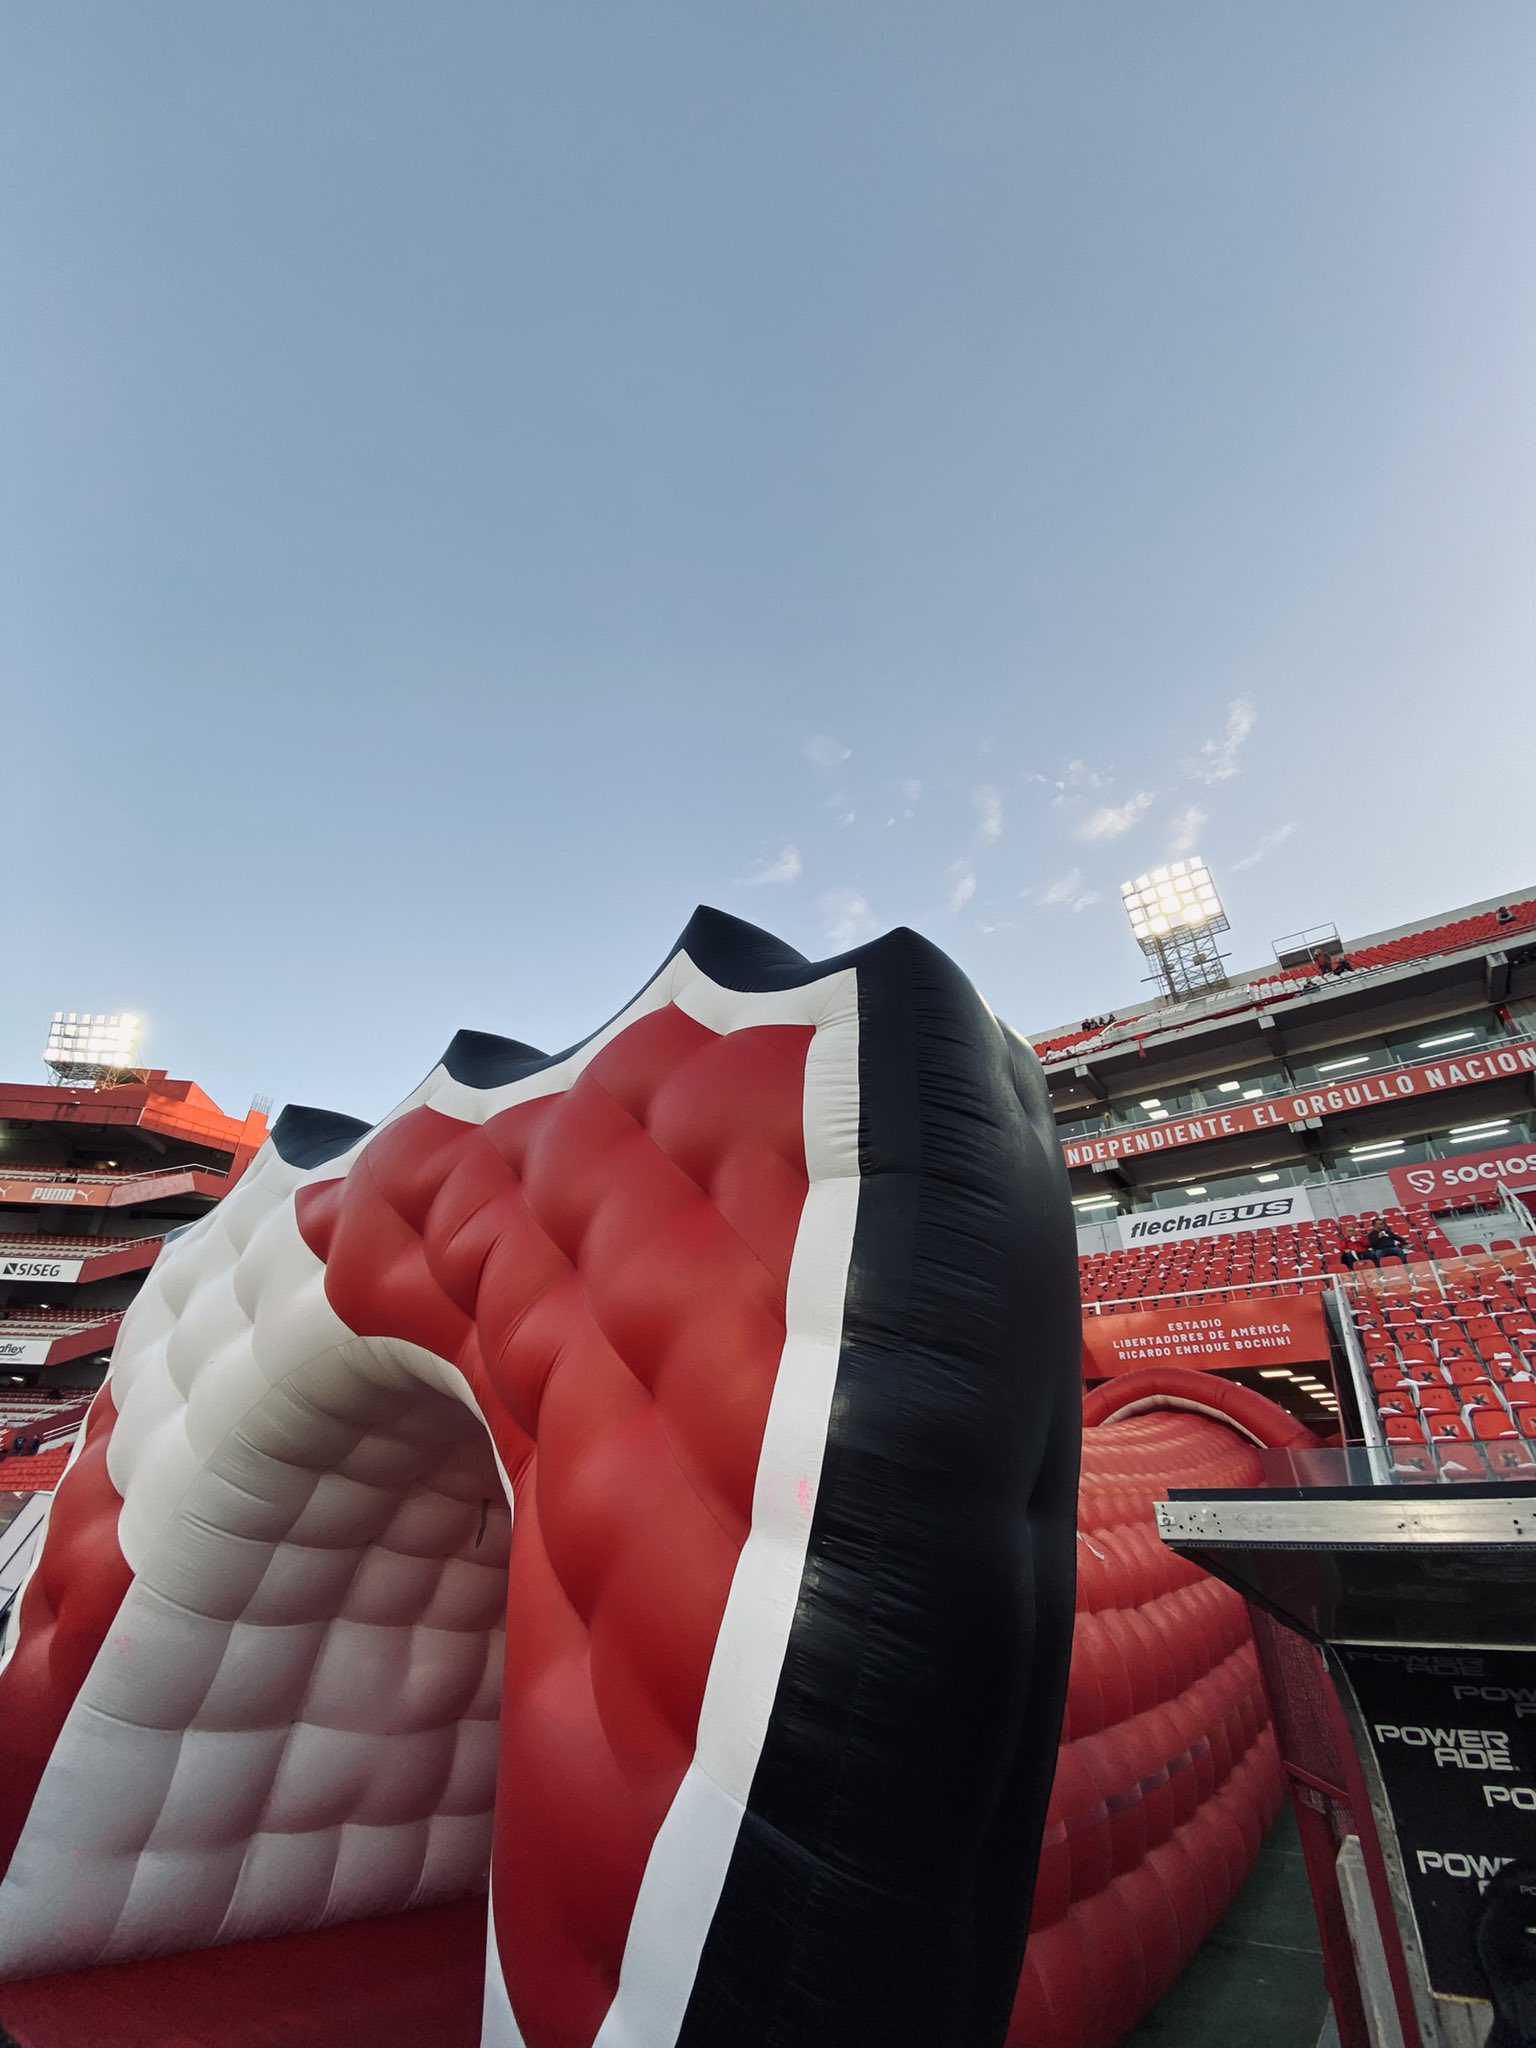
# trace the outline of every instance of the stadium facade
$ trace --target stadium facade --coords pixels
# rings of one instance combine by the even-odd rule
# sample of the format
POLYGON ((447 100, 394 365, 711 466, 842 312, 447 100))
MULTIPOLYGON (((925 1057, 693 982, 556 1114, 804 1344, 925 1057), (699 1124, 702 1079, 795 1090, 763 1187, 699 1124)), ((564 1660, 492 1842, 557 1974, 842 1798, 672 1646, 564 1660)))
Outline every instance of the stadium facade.
POLYGON ((0 1085, 0 1494, 47 1492, 57 1483, 88 1398, 100 1384, 123 1316, 170 1233, 206 1213, 241 1173, 267 1136, 266 1115, 256 1106, 243 1119, 228 1116, 196 1085, 153 1069, 130 1081, 98 1088, 25 1083, 0 1085))

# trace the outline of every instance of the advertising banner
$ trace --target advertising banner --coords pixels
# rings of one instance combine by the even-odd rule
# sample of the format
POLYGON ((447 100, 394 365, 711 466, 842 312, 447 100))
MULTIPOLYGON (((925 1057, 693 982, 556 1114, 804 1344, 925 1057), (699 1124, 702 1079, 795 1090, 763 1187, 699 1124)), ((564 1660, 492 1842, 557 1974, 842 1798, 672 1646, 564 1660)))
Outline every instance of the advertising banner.
POLYGON ((1155 1365, 1175 1365, 1194 1369, 1225 1370, 1252 1367, 1317 1365, 1328 1360, 1329 1347, 1322 1303, 1317 1295, 1169 1309, 1148 1309, 1083 1317, 1084 1372, 1087 1379, 1101 1379, 1155 1365))
POLYGON ((1118 1216, 1117 1221, 1122 1247, 1128 1249, 1190 1236, 1219 1236, 1280 1227, 1314 1220, 1312 1205, 1305 1189, 1295 1188, 1269 1197, 1239 1197, 1224 1201, 1207 1200, 1184 1206, 1118 1216))
POLYGON ((0 1256, 0 1281, 72 1282, 79 1279, 84 1261, 78 1260, 0 1256))
POLYGON ((194 1167, 183 1170, 154 1171, 120 1178, 76 1182, 33 1177, 12 1177, 0 1180, 0 1205, 15 1204, 80 1207, 117 1207, 132 1208, 191 1193, 219 1198, 230 1184, 225 1175, 194 1167))
POLYGON ((50 1348, 50 1341, 46 1339, 18 1340, 0 1338, 0 1367, 18 1365, 41 1365, 46 1362, 50 1348))
POLYGON ((1063 1149, 1068 1168, 1073 1169, 1349 1113, 1360 1109, 1431 1096, 1483 1082, 1536 1073, 1536 1040, 1502 1041, 1460 1058, 1418 1066, 1390 1069, 1346 1083, 1261 1099, 1229 1108, 1204 1111, 1186 1117, 1125 1128, 1097 1138, 1070 1142, 1063 1149))
POLYGON ((0 1203, 45 1203, 50 1205, 89 1206, 108 1206, 118 1184, 107 1181, 76 1183, 47 1179, 18 1178, 0 1181, 0 1203))
POLYGON ((1455 1157, 1389 1169, 1389 1176, 1397 1199, 1402 1204, 1427 1202, 1433 1206, 1453 1206, 1460 1201, 1493 1193, 1502 1185, 1516 1193, 1536 1190, 1536 1139, 1524 1144, 1462 1154, 1455 1157))
MULTIPOLYGON (((1492 1912, 1500 1911, 1498 1872, 1513 1865, 1530 1898, 1533 1833, 1536 1829, 1536 1659, 1527 1652, 1475 1649, 1420 1650, 1343 1646, 1337 1652, 1358 1701, 1361 1722, 1380 1771, 1430 1985, 1445 1997, 1486 2000, 1495 1989, 1490 1970, 1530 1968, 1518 1941, 1477 1940, 1492 1912)), ((1529 1935, 1532 1907, 1501 1915, 1529 1935)))

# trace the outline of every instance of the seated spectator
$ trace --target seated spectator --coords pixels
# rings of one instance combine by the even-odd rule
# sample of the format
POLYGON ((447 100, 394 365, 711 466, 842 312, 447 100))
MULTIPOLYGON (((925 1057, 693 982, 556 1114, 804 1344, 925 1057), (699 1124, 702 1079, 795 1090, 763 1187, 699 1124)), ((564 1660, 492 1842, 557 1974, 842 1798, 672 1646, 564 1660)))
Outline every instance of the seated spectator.
POLYGON ((1340 1257, 1346 1269, 1353 1271, 1358 1261, 1368 1260, 1376 1267, 1380 1267, 1380 1258, 1362 1231, 1357 1231, 1351 1235, 1340 1237, 1340 1257))
POLYGON ((1511 925, 1516 921, 1513 911, 1506 905, 1500 905, 1496 912, 1496 920, 1501 927, 1511 925))
POLYGON ((1367 1239, 1367 1251, 1375 1255, 1375 1261, 1379 1268, 1383 1260, 1395 1257, 1406 1265, 1408 1261, 1406 1242, 1393 1230, 1384 1224, 1378 1224, 1371 1231, 1367 1239))

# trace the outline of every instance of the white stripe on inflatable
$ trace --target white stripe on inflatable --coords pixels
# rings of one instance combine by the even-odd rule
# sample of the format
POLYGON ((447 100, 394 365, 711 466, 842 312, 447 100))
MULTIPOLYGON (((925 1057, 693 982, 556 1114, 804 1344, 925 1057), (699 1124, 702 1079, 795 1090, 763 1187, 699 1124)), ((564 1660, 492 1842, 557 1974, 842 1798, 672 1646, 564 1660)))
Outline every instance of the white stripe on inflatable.
POLYGON ((486 1972, 482 2022, 481 2048, 526 2048, 507 1990, 496 1935, 492 1886, 487 1898, 486 1972))
POLYGON ((818 1488, 841 1346, 844 1306, 859 1194, 859 1099, 857 985, 851 972, 821 986, 817 1034, 808 1054, 804 1117, 810 1185, 789 1271, 786 1334, 757 1470, 751 1530, 738 1562, 706 1684, 694 1759, 653 1844, 632 1919, 617 1993, 593 2048, 670 2048, 681 2026, 761 1754, 797 1604, 818 1488))

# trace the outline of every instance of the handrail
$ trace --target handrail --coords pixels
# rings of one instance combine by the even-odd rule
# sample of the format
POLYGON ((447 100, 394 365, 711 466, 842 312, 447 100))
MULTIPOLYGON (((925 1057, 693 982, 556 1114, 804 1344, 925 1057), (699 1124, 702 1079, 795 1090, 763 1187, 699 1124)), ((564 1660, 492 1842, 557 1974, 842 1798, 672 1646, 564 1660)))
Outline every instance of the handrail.
POLYGON ((1378 1483, 1387 1484, 1390 1477, 1389 1454, 1366 1358, 1359 1336, 1347 1291, 1341 1284, 1341 1276, 1335 1276, 1332 1289, 1340 1338, 1372 1471, 1378 1483))
MULTIPOLYGON (((1378 1063, 1356 1069, 1344 1080, 1327 1082, 1327 1088, 1353 1085, 1359 1081, 1427 1064, 1423 1057, 1407 1057, 1394 1052, 1386 1052, 1378 1063)), ((1447 1063, 1458 1057, 1472 1057, 1484 1050, 1528 1039, 1532 1034, 1522 1031, 1491 1038, 1447 1056, 1447 1063)), ((1183 1111, 1171 1112, 1168 1121, 1193 1118, 1233 1106, 1212 1101, 1183 1111)), ((1285 1087, 1265 1099, 1278 1100, 1286 1097, 1303 1095, 1314 1089, 1323 1089, 1324 1084, 1311 1082, 1285 1087)), ((1096 1126, 1102 1132, 1146 1128, 1149 1121, 1145 1116, 1096 1126)), ((1069 1135, 1080 1124, 1093 1125, 1093 1118, 1079 1116, 1070 1124, 1056 1126, 1056 1134, 1063 1144, 1081 1141, 1069 1135)), ((1363 1173, 1348 1178, 1368 1177, 1363 1173)), ((1444 1157, 1455 1157, 1455 1153, 1446 1153, 1444 1157)), ((1372 1053, 1367 1059, 1376 1059, 1372 1053)))
POLYGON ((205 1173, 220 1179, 229 1178, 226 1170, 196 1162, 126 1171, 105 1172, 89 1170, 51 1169, 24 1167, 7 1168, 1 1178, 14 1181, 26 1180, 64 1184, 117 1184, 187 1173, 205 1173))
POLYGON ((1325 1290, 1335 1275, 1297 1275, 1223 1286, 1196 1284, 1161 1294, 1143 1295, 1112 1302, 1082 1302, 1083 1313, 1101 1314, 1136 1310, 1166 1302, 1188 1302, 1192 1296, 1231 1294, 1262 1298, 1263 1289, 1325 1290))

